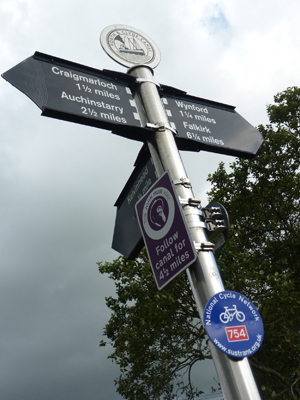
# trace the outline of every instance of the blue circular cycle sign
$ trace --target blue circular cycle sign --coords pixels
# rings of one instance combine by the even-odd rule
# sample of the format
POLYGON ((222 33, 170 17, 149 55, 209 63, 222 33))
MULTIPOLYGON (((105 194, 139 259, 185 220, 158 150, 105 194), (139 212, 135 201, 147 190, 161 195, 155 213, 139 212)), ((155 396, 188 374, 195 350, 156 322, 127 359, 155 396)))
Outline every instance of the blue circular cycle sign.
POLYGON ((258 311, 252 302, 246 297, 234 291, 225 291, 215 294, 208 302, 204 311, 204 324, 208 335, 214 345, 220 350, 230 356, 240 358, 251 356, 259 349, 263 341, 264 331, 262 319, 258 311))

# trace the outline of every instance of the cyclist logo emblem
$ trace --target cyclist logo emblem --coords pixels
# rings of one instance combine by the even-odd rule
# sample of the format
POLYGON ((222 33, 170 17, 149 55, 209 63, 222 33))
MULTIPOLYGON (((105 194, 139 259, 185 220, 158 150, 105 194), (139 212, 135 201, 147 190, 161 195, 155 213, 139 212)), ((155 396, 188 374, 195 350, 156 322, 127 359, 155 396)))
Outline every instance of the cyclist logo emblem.
POLYGON ((221 313, 219 317, 221 322, 225 324, 226 324, 230 321, 232 321, 235 316, 239 322, 243 322, 245 319, 245 314, 242 312, 237 310, 237 308, 235 304, 234 303, 232 308, 230 308, 227 306, 224 307, 225 311, 221 313))

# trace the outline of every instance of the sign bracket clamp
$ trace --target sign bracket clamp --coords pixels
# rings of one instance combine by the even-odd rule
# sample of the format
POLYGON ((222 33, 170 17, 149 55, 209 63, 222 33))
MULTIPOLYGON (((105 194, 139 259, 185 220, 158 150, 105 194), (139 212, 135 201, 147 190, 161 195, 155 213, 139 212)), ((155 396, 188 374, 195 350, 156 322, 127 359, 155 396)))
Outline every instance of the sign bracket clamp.
POLYGON ((194 245, 197 252, 202 251, 213 251, 215 246, 215 244, 211 242, 206 242, 198 243, 194 242, 194 245))
POLYGON ((189 179, 185 177, 186 178, 182 178, 175 180, 173 180, 173 182, 175 186, 177 185, 181 185, 185 187, 186 188, 190 188, 192 187, 191 183, 189 179))
POLYGON ((154 84, 158 87, 160 88, 161 86, 160 84, 156 82, 151 79, 143 78, 136 78, 135 81, 137 84, 141 84, 147 82, 153 83, 154 84))
POLYGON ((158 131, 164 131, 166 129, 170 131, 176 136, 177 136, 177 130, 176 130, 163 122, 160 122, 155 124, 151 123, 147 123, 146 126, 146 127, 154 129, 158 131))
MULTIPOLYGON (((180 203, 183 207, 188 206, 196 207, 200 210, 201 205, 201 201, 200 199, 192 198, 192 197, 187 199, 181 198, 179 195, 179 201, 180 203)), ((177 181, 173 182, 176 184, 182 184, 184 185, 190 181, 188 180, 187 180, 183 182, 182 183, 180 179, 177 183, 177 181)))
MULTIPOLYGON (((190 215, 198 215, 200 220, 200 218, 203 214, 202 215, 201 205, 201 201, 200 199, 192 198, 184 199, 179 196, 179 199, 180 203, 183 207, 183 211, 185 216, 190 215), (184 209, 185 206, 190 206, 195 208, 192 209, 184 209)), ((198 252, 203 251, 213 251, 215 246, 215 244, 209 241, 205 242, 197 243, 194 241, 195 250, 198 252)), ((206 222, 199 220, 197 221, 187 222, 187 225, 189 229, 194 228, 201 228, 208 229, 206 222)))

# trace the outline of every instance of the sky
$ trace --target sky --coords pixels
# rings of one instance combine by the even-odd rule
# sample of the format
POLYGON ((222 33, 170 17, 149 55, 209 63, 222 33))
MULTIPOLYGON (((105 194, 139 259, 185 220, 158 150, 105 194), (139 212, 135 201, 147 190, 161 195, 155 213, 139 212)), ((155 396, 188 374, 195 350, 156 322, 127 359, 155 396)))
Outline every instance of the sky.
MULTIPOLYGON (((114 204, 132 171, 141 143, 115 135, 109 131, 40 116, 40 108, 1 77, 0 82, 0 373, 0 398, 4 400, 48 400, 52 399, 77 400, 120 400, 113 382, 119 374, 118 367, 106 358, 112 349, 99 347, 104 327, 111 314, 105 304, 105 297, 115 295, 114 283, 98 272, 97 261, 111 261, 120 255, 111 248, 116 211, 114 204)), ((148 35, 160 49, 161 61, 155 70, 154 81, 183 90, 192 95, 236 106, 236 111, 254 126, 268 123, 266 105, 272 103, 274 95, 290 86, 299 86, 300 51, 299 1, 259 0, 154 0, 150 2, 131 0, 94 1, 70 0, 0 0, 0 73, 5 72, 37 51, 102 70, 107 69, 126 73, 126 68, 113 61, 103 50, 99 42, 100 31, 112 24, 122 24, 134 27, 148 35)), ((235 157, 208 153, 182 152, 182 158, 195 195, 206 206, 208 186, 207 175, 214 172, 221 161, 229 165, 235 157)), ((193 372, 193 380, 208 394, 217 377, 212 365, 204 367, 198 363, 193 372)))

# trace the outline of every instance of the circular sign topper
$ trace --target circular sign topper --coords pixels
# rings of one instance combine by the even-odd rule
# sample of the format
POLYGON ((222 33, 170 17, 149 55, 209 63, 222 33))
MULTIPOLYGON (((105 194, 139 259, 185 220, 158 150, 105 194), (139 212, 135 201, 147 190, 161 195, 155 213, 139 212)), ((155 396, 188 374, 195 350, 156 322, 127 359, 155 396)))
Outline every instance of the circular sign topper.
POLYGON ((154 69, 159 64, 160 60, 160 51, 154 42, 146 35, 137 29, 124 25, 112 25, 105 28, 100 35, 100 42, 105 52, 113 59, 122 65, 130 68, 131 67, 139 65, 147 65, 154 69))
POLYGON ((228 355, 234 357, 241 358, 250 356, 256 352, 260 347, 263 341, 264 331, 262 320, 258 311, 251 301, 243 295, 233 291, 224 291, 218 293, 209 300, 204 311, 204 324, 208 335, 215 346, 228 355))

